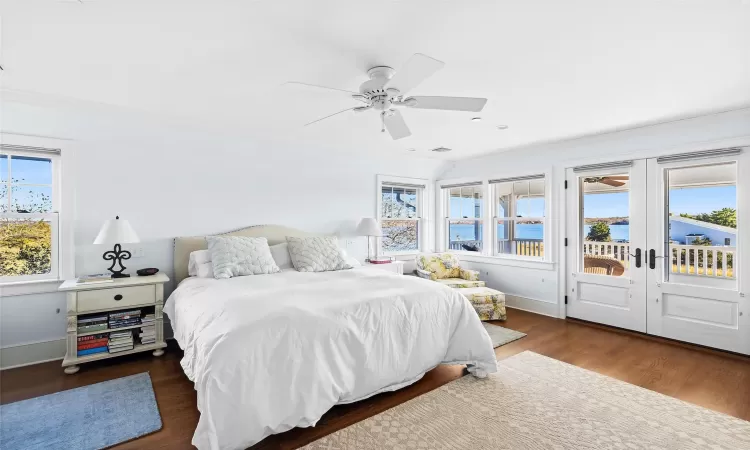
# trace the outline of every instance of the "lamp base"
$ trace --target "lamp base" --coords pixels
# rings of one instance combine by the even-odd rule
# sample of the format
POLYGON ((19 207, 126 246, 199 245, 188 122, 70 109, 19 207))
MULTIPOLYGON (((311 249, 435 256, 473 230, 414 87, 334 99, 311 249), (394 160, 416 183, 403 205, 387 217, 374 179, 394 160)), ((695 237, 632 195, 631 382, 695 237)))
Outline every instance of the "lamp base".
POLYGON ((129 274, 117 273, 113 273, 111 276, 111 278, 126 278, 132 276, 129 274))

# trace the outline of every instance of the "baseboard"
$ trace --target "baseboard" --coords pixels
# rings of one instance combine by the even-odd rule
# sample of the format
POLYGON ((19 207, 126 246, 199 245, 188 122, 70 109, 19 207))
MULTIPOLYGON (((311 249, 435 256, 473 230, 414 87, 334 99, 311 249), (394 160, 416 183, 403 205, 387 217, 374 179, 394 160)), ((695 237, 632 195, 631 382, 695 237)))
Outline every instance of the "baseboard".
POLYGON ((8 369, 57 360, 61 360, 65 356, 66 350, 66 339, 59 339, 61 340, 46 341, 0 348, 0 370, 8 369))
POLYGON ((522 310, 542 315, 558 318, 558 304, 509 294, 506 293, 505 297, 506 303, 506 307, 522 310))

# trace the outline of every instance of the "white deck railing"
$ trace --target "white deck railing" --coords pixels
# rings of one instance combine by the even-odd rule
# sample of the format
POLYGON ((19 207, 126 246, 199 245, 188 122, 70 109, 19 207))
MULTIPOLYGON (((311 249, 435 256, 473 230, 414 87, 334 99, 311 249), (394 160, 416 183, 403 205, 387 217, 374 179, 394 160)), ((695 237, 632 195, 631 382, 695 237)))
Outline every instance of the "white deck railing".
POLYGON ((726 278, 735 278, 733 266, 736 252, 736 247, 721 246, 710 246, 690 245, 670 244, 669 249, 670 257, 671 261, 672 273, 684 275, 726 278))
POLYGON ((625 243, 611 242, 584 241, 583 245, 584 255, 606 256, 615 259, 623 264, 625 268, 629 268, 629 262, 628 255, 630 251, 630 244, 626 242, 625 243))

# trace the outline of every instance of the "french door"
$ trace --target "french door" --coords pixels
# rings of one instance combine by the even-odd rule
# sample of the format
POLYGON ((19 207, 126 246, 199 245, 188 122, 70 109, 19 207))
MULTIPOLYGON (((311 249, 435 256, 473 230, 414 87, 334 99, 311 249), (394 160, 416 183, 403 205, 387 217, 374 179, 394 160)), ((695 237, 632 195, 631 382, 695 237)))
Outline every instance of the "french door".
POLYGON ((748 303, 741 288, 745 268, 741 263, 741 244, 738 232, 742 226, 742 211, 750 211, 750 196, 745 183, 737 175, 747 163, 744 156, 738 149, 577 167, 566 170, 567 190, 567 316, 735 352, 750 354, 750 323, 748 319, 748 303))

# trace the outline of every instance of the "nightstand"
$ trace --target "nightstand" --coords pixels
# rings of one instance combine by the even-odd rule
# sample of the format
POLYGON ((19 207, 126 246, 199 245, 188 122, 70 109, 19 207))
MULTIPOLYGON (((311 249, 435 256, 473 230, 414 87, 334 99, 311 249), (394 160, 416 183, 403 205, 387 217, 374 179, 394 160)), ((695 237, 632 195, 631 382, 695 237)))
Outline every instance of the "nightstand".
POLYGON ((383 270, 399 274, 399 275, 403 275, 404 263, 403 261, 394 261, 384 264, 373 264, 366 262, 363 263, 363 267, 367 267, 367 268, 379 270, 383 270))
POLYGON ((146 351, 153 351, 154 357, 163 355, 166 344, 164 339, 162 310, 164 298, 164 284, 170 280, 165 274, 159 273, 149 276, 136 276, 115 279, 111 282, 84 284, 80 284, 75 280, 68 280, 60 285, 59 290, 67 293, 67 326, 66 355, 62 363, 65 373, 72 374, 79 370, 79 364, 109 358, 146 351), (137 334, 141 327, 149 327, 153 323, 155 336, 150 343, 141 344, 139 337, 133 337, 133 348, 114 353, 107 351, 79 356, 79 338, 86 337, 93 340, 109 339, 109 333, 129 330, 137 334), (146 324, 136 324, 109 329, 110 320, 117 315, 118 311, 122 312, 140 310, 141 317, 153 317, 153 321, 146 324), (94 318, 108 316, 106 325, 93 325, 94 331, 79 331, 79 326, 94 318))

